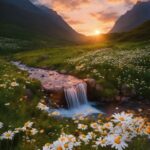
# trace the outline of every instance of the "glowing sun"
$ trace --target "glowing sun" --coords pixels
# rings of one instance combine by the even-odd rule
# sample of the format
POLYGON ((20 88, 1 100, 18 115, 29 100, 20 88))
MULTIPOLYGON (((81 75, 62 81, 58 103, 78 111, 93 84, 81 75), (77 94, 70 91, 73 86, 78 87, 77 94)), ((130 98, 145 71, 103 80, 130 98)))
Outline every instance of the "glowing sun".
POLYGON ((95 30, 94 33, 96 35, 100 35, 101 34, 100 30, 95 30))

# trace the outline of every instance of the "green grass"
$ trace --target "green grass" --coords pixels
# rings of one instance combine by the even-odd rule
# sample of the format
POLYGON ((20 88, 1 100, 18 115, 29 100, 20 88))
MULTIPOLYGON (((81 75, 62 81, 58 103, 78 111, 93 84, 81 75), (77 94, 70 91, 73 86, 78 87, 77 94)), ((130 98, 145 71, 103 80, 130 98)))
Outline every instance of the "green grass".
MULTIPOLYGON (((72 119, 56 119, 47 115, 47 113, 40 111, 36 108, 37 104, 42 100, 45 99, 44 94, 40 87, 40 83, 37 81, 29 79, 27 73, 19 70, 14 66, 6 61, 4 58, 0 57, 0 77, 1 75, 0 82, 0 121, 4 123, 4 127, 0 131, 0 136, 4 132, 8 130, 13 130, 18 127, 23 127, 24 123, 30 120, 34 122, 34 126, 38 131, 43 130, 43 133, 39 133, 33 136, 30 136, 30 140, 36 140, 32 143, 28 142, 22 137, 26 136, 22 133, 16 135, 12 141, 4 140, 0 142, 0 149, 7 150, 26 150, 41 149, 44 144, 48 142, 52 142, 58 138, 62 131, 68 134, 76 134, 76 130, 77 126, 72 119), (27 99, 27 95, 26 91, 28 88, 32 94, 27 99), (10 83, 15 82, 20 85, 16 87, 12 87, 10 83), (68 125, 68 127, 65 126, 68 125), (10 105, 5 105, 8 104, 10 105)), ((149 145, 148 141, 144 138, 138 138, 132 142, 127 150, 144 150, 142 149, 149 150, 149 145)), ((82 145, 79 149, 84 150, 89 149, 89 145, 87 146, 82 145)), ((92 120, 85 120, 81 122, 89 125, 92 120)), ((105 149, 109 150, 111 148, 99 148, 99 150, 105 150, 105 149)), ((91 150, 94 148, 90 147, 91 150)))
MULTIPOLYGON (((44 133, 39 133, 38 136, 31 138, 36 140, 36 143, 28 143, 27 145, 27 142, 23 140, 22 136, 20 135, 10 142, 8 141, 0 141, 0 149, 7 150, 13 149, 14 150, 31 150, 35 149, 35 147, 41 148, 45 143, 50 142, 51 142, 57 139, 60 133, 62 128, 65 128, 65 126, 68 122, 68 119, 60 120, 49 117, 46 113, 43 113, 36 108, 37 105, 41 99, 44 99, 44 95, 40 87, 40 83, 36 81, 28 79, 27 74, 27 73, 20 71, 15 67, 6 61, 1 57, 0 58, 0 77, 1 75, 0 82, 0 121, 4 123, 4 127, 0 130, 0 135, 5 131, 9 130, 13 130, 18 127, 22 127, 28 120, 32 121, 35 123, 35 127, 40 131, 42 128, 44 131, 44 133), (25 97, 27 96, 26 91, 27 89, 31 91, 32 92, 32 96, 28 98, 25 97), (12 87, 11 84, 12 82, 16 82, 20 85, 17 87, 12 87), (7 107, 6 104, 9 103, 7 107)), ((68 129, 72 131, 72 128, 68 129)), ((71 121, 69 121, 71 126, 71 121)))
POLYGON ((149 86, 150 82, 149 79, 150 75, 149 68, 149 45, 147 42, 129 43, 119 43, 103 42, 105 43, 89 45, 56 47, 44 49, 34 50, 16 53, 13 57, 14 60, 18 60, 28 65, 33 67, 37 67, 53 69, 60 71, 65 70, 68 74, 72 74, 81 78, 85 78, 90 77, 96 79, 97 83, 101 84, 104 88, 97 96, 113 99, 117 94, 120 87, 124 84, 128 86, 130 90, 132 89, 136 90, 138 96, 142 96, 145 98, 149 98, 149 86), (96 60, 95 65, 90 64, 96 60), (138 82, 135 81, 138 80, 138 82))

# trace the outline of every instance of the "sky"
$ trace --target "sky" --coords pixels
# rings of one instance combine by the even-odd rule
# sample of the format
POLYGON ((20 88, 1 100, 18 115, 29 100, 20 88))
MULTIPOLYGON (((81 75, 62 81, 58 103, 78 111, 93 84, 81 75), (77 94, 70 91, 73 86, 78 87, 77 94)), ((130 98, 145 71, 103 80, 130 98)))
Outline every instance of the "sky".
POLYGON ((37 0, 41 3, 56 11, 57 11, 58 14, 62 16, 67 23, 78 32, 87 35, 97 35, 103 33, 107 33, 113 26, 118 17, 125 13, 126 11, 130 10, 137 1, 138 0, 37 0))

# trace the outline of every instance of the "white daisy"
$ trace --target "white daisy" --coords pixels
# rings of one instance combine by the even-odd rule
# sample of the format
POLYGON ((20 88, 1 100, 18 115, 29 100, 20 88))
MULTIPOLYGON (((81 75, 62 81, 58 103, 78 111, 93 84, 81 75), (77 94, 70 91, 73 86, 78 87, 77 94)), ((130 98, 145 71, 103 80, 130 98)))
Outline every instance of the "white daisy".
POLYGON ((96 135, 94 132, 89 132, 87 136, 89 136, 89 139, 92 139, 90 140, 95 139, 96 135))
POLYGON ((55 141, 50 147, 50 150, 65 150, 64 143, 63 143, 59 141, 55 141))
POLYGON ((107 140, 104 136, 104 138, 101 137, 97 139, 96 144, 97 146, 106 147, 108 144, 107 140))
POLYGON ((37 108, 43 111, 48 111, 49 109, 50 108, 45 105, 41 103, 38 103, 37 108))
POLYGON ((13 87, 19 86, 20 85, 16 82, 12 82, 11 85, 13 87))
POLYGON ((98 128, 99 124, 95 122, 90 124, 91 128, 96 129, 98 128))
POLYGON ((78 124, 78 129, 85 130, 89 127, 88 126, 83 124, 78 124))
POLYGON ((125 137, 124 137, 120 135, 110 135, 106 137, 109 145, 111 145, 111 147, 117 149, 118 150, 122 150, 126 148, 127 146, 128 148, 128 145, 125 141, 125 137))
POLYGON ((14 133, 14 132, 9 130, 9 131, 3 133, 1 137, 3 139, 7 139, 12 140, 13 139, 15 134, 14 133))
POLYGON ((103 127, 104 128, 108 129, 112 129, 113 127, 113 123, 112 122, 108 122, 104 124, 103 127))
POLYGON ((24 126, 25 127, 31 128, 33 124, 33 122, 29 121, 25 123, 24 126))
POLYGON ((88 144, 88 143, 90 139, 90 137, 84 134, 80 134, 79 139, 83 141, 84 142, 86 143, 84 144, 88 144))
POLYGON ((113 118, 113 122, 118 123, 119 122, 127 124, 129 124, 132 120, 133 115, 132 114, 128 114, 128 113, 123 112, 121 113, 116 113, 112 116, 114 119, 113 118))
POLYGON ((30 131, 32 136, 33 135, 34 135, 38 133, 38 130, 36 128, 32 128, 30 131))

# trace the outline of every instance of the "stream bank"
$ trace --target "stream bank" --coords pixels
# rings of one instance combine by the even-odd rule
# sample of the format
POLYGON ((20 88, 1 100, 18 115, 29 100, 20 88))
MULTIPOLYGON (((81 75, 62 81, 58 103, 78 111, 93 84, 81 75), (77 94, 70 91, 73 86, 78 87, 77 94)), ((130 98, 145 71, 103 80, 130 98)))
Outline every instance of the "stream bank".
MULTIPOLYGON (((77 106, 77 107, 85 101, 84 103, 85 105, 88 98, 91 102, 95 102, 90 106, 94 106, 92 107, 87 107, 87 109, 94 108, 98 108, 92 110, 96 113, 98 113, 97 109, 101 111, 98 112, 104 112, 108 115, 110 115, 116 112, 124 111, 128 110, 132 111, 136 111, 138 113, 148 116, 150 113, 150 105, 149 100, 142 101, 142 99, 140 100, 135 99, 134 97, 135 91, 129 92, 129 90, 124 86, 122 89, 121 95, 118 91, 118 95, 117 95, 111 99, 107 99, 105 98, 99 97, 99 93, 100 93, 102 88, 100 84, 97 84, 95 80, 93 79, 79 79, 73 76, 65 74, 59 73, 57 71, 51 70, 42 69, 38 68, 28 67, 26 65, 22 64, 19 62, 11 62, 15 65, 20 69, 28 72, 30 78, 38 80, 41 82, 42 87, 46 94, 48 98, 50 105, 56 108, 69 107, 66 97, 65 89, 69 89, 75 98, 71 98, 71 104, 76 106, 76 102, 74 105, 74 101, 81 101, 77 106), (86 83, 86 87, 81 87, 79 86, 84 86, 85 82, 86 83), (76 98, 77 96, 81 97, 80 100, 76 98), (78 91, 82 92, 79 95, 78 91)), ((62 112, 66 113, 64 110, 62 112)))

